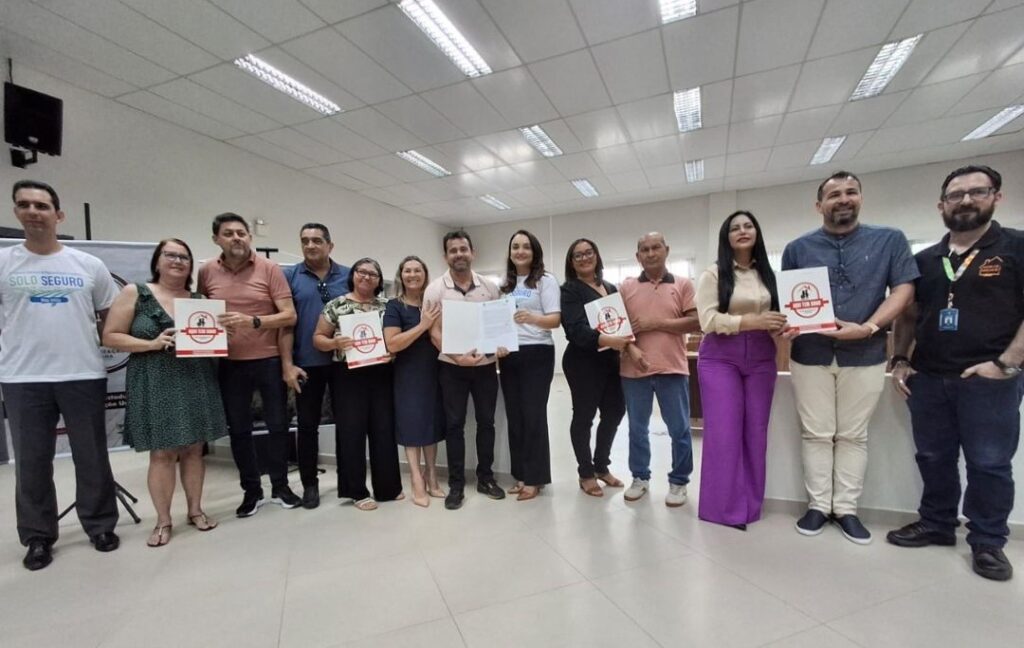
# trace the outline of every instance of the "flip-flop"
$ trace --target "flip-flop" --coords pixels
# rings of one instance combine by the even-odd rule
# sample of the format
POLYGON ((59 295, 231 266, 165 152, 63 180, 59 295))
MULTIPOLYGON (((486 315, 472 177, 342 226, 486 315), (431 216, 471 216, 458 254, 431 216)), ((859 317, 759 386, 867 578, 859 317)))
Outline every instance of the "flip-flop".
POLYGON ((377 502, 373 499, 368 497, 355 502, 354 503, 355 508, 361 511, 372 511, 378 508, 377 502))
POLYGON ((153 532, 147 542, 147 546, 152 547, 160 547, 169 543, 171 536, 172 524, 160 525, 154 527, 153 532))
POLYGON ((190 515, 188 518, 188 524, 195 527, 198 530, 204 532, 212 530, 218 526, 217 522, 209 519, 205 513, 201 511, 201 512, 195 515, 190 515))

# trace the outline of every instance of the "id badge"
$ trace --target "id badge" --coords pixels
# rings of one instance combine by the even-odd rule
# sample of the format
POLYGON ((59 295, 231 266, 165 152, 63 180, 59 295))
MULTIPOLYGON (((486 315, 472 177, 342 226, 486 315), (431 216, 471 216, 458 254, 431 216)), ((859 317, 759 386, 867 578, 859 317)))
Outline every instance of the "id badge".
POLYGON ((955 308, 946 308, 939 311, 939 331, 957 331, 958 329, 959 309, 955 308))

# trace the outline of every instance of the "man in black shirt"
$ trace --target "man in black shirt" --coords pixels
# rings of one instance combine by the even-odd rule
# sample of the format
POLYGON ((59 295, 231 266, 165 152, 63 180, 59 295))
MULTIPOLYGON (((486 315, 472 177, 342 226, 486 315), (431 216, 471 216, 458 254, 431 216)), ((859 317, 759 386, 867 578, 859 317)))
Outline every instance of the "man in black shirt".
POLYGON ((909 399, 917 461, 924 484, 918 521, 888 533, 887 541, 900 546, 954 545, 960 490, 958 460, 961 447, 966 461, 967 484, 963 505, 975 572, 986 578, 1005 581, 1012 577, 1012 567, 1002 550, 1009 532, 1007 520, 1015 501, 1011 462, 1019 441, 1019 409, 1024 388, 1020 367, 1024 360, 1024 232, 1000 227, 991 217, 1001 197, 1001 175, 987 166, 968 166, 953 171, 944 181, 938 206, 949 232, 939 243, 915 255, 921 275, 917 283, 915 305, 902 315, 896 331, 892 371, 895 389, 909 399), (916 339, 912 361, 905 356, 916 339))

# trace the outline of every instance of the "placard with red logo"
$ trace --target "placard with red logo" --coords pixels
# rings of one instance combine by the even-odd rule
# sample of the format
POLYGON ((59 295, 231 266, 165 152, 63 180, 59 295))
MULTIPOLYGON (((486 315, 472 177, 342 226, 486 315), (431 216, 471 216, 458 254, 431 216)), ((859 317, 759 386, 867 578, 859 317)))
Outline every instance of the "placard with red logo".
POLYGON ((777 274, 778 290, 781 312, 788 317, 787 328, 797 330, 800 334, 837 329, 827 266, 783 271, 777 274))
POLYGON ((228 353, 228 338, 225 329, 218 324, 217 318, 225 312, 226 304, 224 300, 202 299, 174 299, 176 337, 175 338, 175 352, 177 357, 187 358, 198 357, 226 357, 228 353))
MULTIPOLYGON (((585 304, 584 308, 590 325, 601 333, 607 335, 626 338, 631 341, 636 340, 620 293, 613 293, 585 304)), ((602 352, 608 347, 601 347, 602 352)))
POLYGON ((354 345, 345 352, 345 360, 348 368, 355 368, 385 363, 391 359, 384 341, 380 312, 368 312, 366 313, 357 313, 343 316, 338 319, 338 334, 344 337, 351 337, 354 345))

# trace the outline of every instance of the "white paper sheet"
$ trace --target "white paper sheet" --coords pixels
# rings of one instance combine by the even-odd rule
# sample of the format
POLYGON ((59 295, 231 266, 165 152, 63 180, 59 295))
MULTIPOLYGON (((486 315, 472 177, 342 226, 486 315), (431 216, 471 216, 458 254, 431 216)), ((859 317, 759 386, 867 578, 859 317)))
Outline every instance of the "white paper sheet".
POLYGON ((217 317, 225 312, 226 304, 225 300, 205 299, 180 299, 174 299, 175 323, 175 355, 180 358, 199 357, 226 357, 228 353, 228 339, 226 331, 217 322, 217 317))
POLYGON ((338 318, 338 331, 342 337, 349 337, 353 339, 353 346, 345 352, 346 365, 350 368, 356 368, 384 363, 390 361, 390 356, 385 344, 383 334, 380 312, 367 312, 347 315, 338 318))
POLYGON ((830 286, 828 271, 827 267, 814 267, 779 272, 777 275, 778 289, 781 311, 788 318, 787 327, 797 329, 801 334, 806 333, 837 329, 830 286))
POLYGON ((475 349, 478 353, 489 354, 495 353, 498 347, 503 347, 510 351, 519 351, 518 339, 513 318, 516 308, 514 298, 505 298, 487 302, 471 302, 448 300, 442 301, 442 353, 455 355, 463 354, 475 349))

